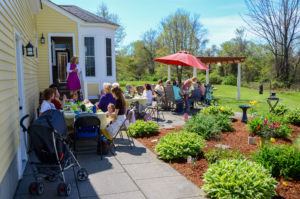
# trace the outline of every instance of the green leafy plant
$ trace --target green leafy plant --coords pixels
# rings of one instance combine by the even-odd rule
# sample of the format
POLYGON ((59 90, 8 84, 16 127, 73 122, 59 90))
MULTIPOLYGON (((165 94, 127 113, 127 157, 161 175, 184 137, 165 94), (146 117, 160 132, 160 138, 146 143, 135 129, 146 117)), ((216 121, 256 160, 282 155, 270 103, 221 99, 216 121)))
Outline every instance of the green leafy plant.
POLYGON ((232 126, 232 119, 229 119, 227 115, 220 114, 216 116, 216 120, 217 126, 219 126, 222 131, 227 131, 231 132, 235 129, 232 126))
POLYGON ((284 115, 288 110, 287 106, 283 104, 278 104, 275 108, 273 112, 277 115, 284 115))
POLYGON ((137 120, 136 123, 130 125, 129 128, 130 131, 133 136, 138 135, 142 136, 142 134, 146 134, 155 133, 158 131, 159 127, 156 123, 152 121, 148 121, 146 122, 142 120, 137 120))
POLYGON ((156 146, 155 151, 161 159, 165 159, 170 160, 168 159, 184 158, 186 159, 188 155, 194 155, 194 156, 201 152, 201 151, 205 146, 206 148, 205 140, 200 136, 195 133, 185 132, 186 131, 181 131, 177 133, 171 133, 164 136, 160 139, 156 146))
POLYGON ((289 177, 300 177, 300 150, 295 147, 296 146, 280 145, 273 145, 273 146, 261 148, 260 150, 256 152, 252 155, 252 159, 256 162, 262 165, 271 172, 271 174, 275 177, 283 176, 286 180, 289 177))
POLYGON ((215 163, 216 161, 226 159, 226 160, 231 159, 245 159, 246 157, 242 152, 237 149, 232 150, 214 149, 208 149, 208 151, 204 152, 205 159, 211 164, 215 163))
POLYGON ((222 84, 225 85, 229 85, 236 86, 237 84, 237 77, 233 75, 229 75, 231 76, 227 76, 223 81, 222 84))
POLYGON ((298 135, 298 139, 297 137, 293 142, 293 145, 299 149, 300 149, 300 135, 298 135))
POLYGON ((300 108, 296 108, 291 110, 285 115, 287 120, 291 123, 295 125, 300 125, 300 108))
POLYGON ((188 120, 185 125, 187 131, 196 133, 201 136, 206 140, 217 140, 221 138, 221 128, 216 122, 216 116, 212 115, 205 115, 200 113, 196 115, 188 119, 188 120))
POLYGON ((201 110, 201 114, 202 113, 205 115, 216 115, 221 114, 229 116, 234 116, 234 112, 232 108, 228 106, 223 107, 219 106, 209 106, 211 107, 207 107, 201 110))
POLYGON ((205 185, 201 188, 206 191, 210 197, 220 199, 226 198, 239 199, 263 199, 270 198, 276 195, 275 190, 278 184, 276 180, 270 176, 269 171, 259 164, 245 160, 222 160, 217 162, 214 164, 210 164, 207 171, 204 176, 205 185))

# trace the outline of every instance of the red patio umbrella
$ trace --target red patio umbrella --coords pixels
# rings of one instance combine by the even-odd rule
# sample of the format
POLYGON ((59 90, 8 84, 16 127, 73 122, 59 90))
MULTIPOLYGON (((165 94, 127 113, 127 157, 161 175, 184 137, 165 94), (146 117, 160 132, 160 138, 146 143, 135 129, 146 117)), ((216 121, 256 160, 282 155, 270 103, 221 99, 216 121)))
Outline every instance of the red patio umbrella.
MULTIPOLYGON (((174 54, 159 58, 153 61, 171 65, 177 65, 189 67, 194 67, 198 69, 202 69, 209 70, 211 69, 207 68, 205 64, 203 63, 198 59, 192 55, 185 51, 179 51, 179 52, 174 54)), ((181 80, 182 70, 182 66, 181 68, 181 74, 179 79, 180 87, 181 85, 181 80)))

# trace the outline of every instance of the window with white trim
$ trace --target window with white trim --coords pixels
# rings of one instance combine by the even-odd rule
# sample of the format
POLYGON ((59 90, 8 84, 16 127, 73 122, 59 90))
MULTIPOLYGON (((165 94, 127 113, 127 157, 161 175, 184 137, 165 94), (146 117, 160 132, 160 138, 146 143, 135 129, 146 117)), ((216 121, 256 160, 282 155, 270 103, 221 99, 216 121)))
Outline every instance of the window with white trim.
POLYGON ((112 53, 111 44, 111 40, 110 38, 106 38, 106 58, 107 76, 112 76, 112 53))
POLYGON ((94 41, 94 37, 84 37, 85 56, 85 62, 86 76, 93 77, 95 77, 95 50, 94 41))

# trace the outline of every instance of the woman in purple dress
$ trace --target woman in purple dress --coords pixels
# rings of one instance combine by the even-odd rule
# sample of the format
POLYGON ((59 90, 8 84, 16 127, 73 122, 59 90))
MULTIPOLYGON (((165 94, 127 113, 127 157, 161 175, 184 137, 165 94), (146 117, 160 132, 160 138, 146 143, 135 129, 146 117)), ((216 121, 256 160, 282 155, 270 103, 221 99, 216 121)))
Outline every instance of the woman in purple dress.
POLYGON ((81 89, 80 81, 79 78, 78 74, 81 72, 80 68, 78 64, 78 56, 74 55, 70 60, 70 61, 67 65, 67 72, 68 74, 66 88, 68 90, 70 90, 70 95, 74 94, 72 93, 75 92, 76 92, 81 89))

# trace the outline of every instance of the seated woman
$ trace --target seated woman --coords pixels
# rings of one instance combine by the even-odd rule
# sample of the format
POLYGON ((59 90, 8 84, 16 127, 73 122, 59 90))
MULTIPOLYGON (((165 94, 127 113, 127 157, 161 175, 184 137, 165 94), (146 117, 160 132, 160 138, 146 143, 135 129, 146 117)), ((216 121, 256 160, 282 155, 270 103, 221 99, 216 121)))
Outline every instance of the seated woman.
POLYGON ((116 100, 111 93, 112 93, 111 87, 112 89, 112 87, 110 83, 105 83, 103 84, 104 96, 103 94, 99 100, 98 105, 97 103, 98 108, 104 112, 107 112, 108 110, 107 108, 110 103, 115 104, 116 100))
POLYGON ((146 83, 145 82, 144 89, 142 97, 146 97, 148 100, 146 105, 144 105, 140 103, 138 103, 138 112, 140 113, 149 106, 152 105, 153 95, 152 89, 150 84, 146 83))
POLYGON ((59 110, 63 109, 65 105, 66 97, 66 95, 63 96, 63 98, 62 103, 59 98, 60 96, 60 94, 57 88, 58 87, 54 87, 51 89, 53 89, 55 94, 55 98, 51 100, 51 104, 52 103, 54 104, 56 109, 59 110))
POLYGON ((101 129, 102 132, 105 137, 110 140, 117 134, 121 126, 125 120, 127 118, 125 117, 126 111, 126 102, 122 93, 122 91, 120 87, 119 86, 112 89, 112 94, 115 99, 116 99, 115 106, 115 111, 111 113, 107 112, 105 116, 116 117, 116 121, 110 125, 107 126, 106 129, 101 129))
POLYGON ((41 107, 40 111, 39 116, 44 112, 51 109, 56 109, 54 104, 50 102, 54 99, 55 96, 54 91, 54 90, 50 88, 46 89, 45 89, 43 93, 43 99, 44 99, 41 105, 41 107))

